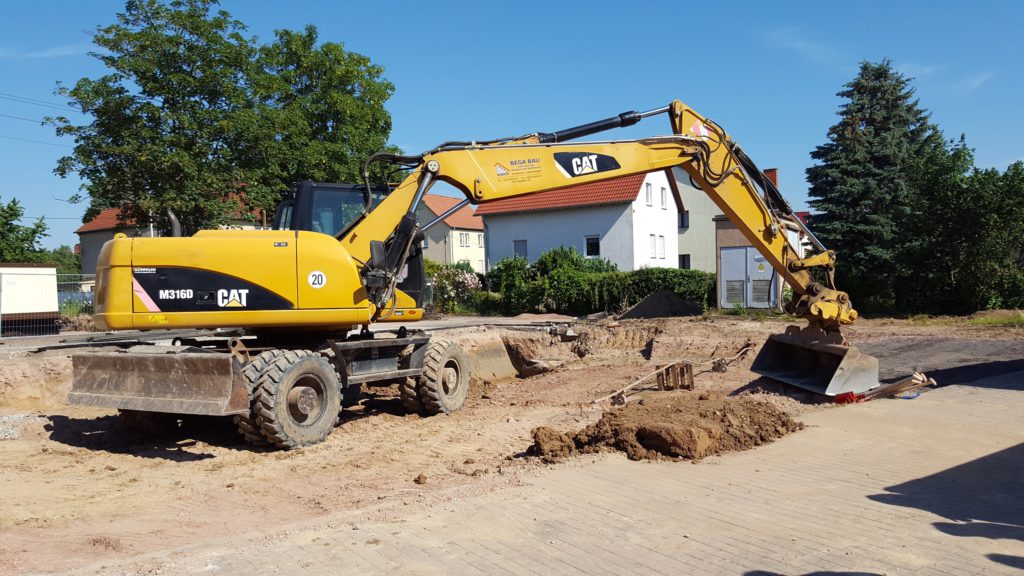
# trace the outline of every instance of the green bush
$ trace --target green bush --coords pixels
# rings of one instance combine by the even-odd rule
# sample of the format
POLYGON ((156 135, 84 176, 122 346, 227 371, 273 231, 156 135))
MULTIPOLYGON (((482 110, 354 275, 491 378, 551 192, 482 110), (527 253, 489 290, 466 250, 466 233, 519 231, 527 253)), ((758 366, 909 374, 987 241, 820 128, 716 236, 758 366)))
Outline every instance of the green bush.
POLYGON ((487 316, 499 316, 502 312, 502 299, 501 294, 482 290, 478 290, 472 295, 471 302, 472 311, 480 315, 487 316))
POLYGON ((582 315, 602 310, 614 311, 633 305, 651 293, 664 290, 675 292, 682 299, 699 303, 707 309, 714 300, 715 280, 714 274, 699 271, 662 268, 649 268, 628 272, 618 272, 610 262, 583 258, 575 249, 563 247, 544 253, 532 267, 522 258, 504 260, 496 265, 491 275, 491 289, 501 292, 503 312, 510 314, 532 311, 545 311, 576 315, 582 315))

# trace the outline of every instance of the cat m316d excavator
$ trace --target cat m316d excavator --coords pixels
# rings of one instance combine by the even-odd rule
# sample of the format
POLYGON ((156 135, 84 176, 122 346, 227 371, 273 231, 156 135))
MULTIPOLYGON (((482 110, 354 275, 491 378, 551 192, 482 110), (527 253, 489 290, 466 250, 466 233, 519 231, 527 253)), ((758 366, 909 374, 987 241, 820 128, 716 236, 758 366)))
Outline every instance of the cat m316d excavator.
MULTIPOLYGON (((98 267, 94 322, 102 329, 237 328, 231 338, 177 340, 173 346, 141 346, 124 352, 74 355, 71 403, 118 408, 127 412, 233 415, 240 432, 253 443, 292 448, 321 442, 337 424, 341 407, 354 404, 361 385, 398 382, 405 408, 431 414, 458 410, 466 400, 470 361, 459 345, 402 326, 393 332, 368 330, 376 322, 414 323, 423 316, 422 231, 463 206, 635 174, 680 167, 716 204, 794 290, 787 310, 810 321, 807 327, 771 336, 752 365, 752 371, 823 394, 859 393, 878 386, 878 363, 845 342, 839 328, 858 318, 847 294, 834 287, 834 256, 805 228, 776 188, 720 126, 677 100, 667 106, 644 112, 630 112, 564 130, 489 141, 448 142, 417 156, 378 154, 366 161, 408 171, 398 186, 374 188, 364 170, 365 186, 303 182, 277 210, 275 230, 203 230, 190 237, 116 238, 103 246, 98 267), (673 134, 640 139, 575 143, 569 141, 667 113, 673 134), (463 201, 433 222, 420 226, 415 215, 424 195, 436 181, 446 182, 466 195, 463 201), (803 259, 787 241, 786 227, 802 229, 818 251, 803 259), (814 268, 822 269, 825 285, 811 278, 814 268)), ((674 176, 667 178, 678 198, 674 176)))

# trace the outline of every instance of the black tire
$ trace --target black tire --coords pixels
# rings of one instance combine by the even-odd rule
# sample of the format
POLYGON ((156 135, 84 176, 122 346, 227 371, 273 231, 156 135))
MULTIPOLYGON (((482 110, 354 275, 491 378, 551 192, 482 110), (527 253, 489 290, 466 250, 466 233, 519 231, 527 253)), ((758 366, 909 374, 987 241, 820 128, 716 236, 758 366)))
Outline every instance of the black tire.
POLYGON ((419 381, 419 377, 407 377, 399 385, 399 392, 402 405, 407 414, 420 414, 424 411, 423 404, 420 399, 419 381))
POLYGON ((239 432, 249 443, 255 446, 266 446, 270 444, 260 431, 260 427, 256 422, 256 389, 259 383, 259 379, 266 367, 285 354, 288 351, 275 349, 263 352, 251 360, 243 369, 242 374, 249 392, 250 404, 250 410, 248 414, 234 415, 233 421, 239 432))
POLYGON ((456 343, 446 340, 436 340, 429 343, 424 359, 424 368, 419 380, 419 395, 425 414, 452 413, 462 408, 465 404, 469 389, 470 360, 464 350, 456 343))
MULTIPOLYGON (((343 382, 341 374, 345 371, 344 364, 344 360, 340 362, 334 349, 331 345, 326 344, 317 349, 317 353, 328 360, 338 376, 339 382, 343 382)), ((342 409, 358 405, 362 389, 360 385, 356 384, 341 388, 342 403, 341 405, 342 409)))
POLYGON ((323 442, 338 423, 341 404, 340 386, 335 370, 328 360, 314 352, 306 350, 289 350, 266 367, 260 377, 256 393, 256 420, 264 437, 271 443, 280 448, 291 449, 323 442))

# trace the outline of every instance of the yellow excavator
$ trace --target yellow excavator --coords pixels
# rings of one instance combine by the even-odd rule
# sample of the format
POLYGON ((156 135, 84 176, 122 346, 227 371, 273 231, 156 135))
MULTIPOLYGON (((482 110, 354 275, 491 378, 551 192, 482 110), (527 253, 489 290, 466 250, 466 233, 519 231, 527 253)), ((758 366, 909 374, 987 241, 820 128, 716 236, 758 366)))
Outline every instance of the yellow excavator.
POLYGON ((407 173, 398 186, 372 186, 366 169, 364 185, 302 182, 277 209, 274 230, 203 230, 190 237, 116 238, 104 245, 98 262, 94 320, 103 330, 236 328, 222 338, 179 338, 170 346, 143 346, 125 351, 74 355, 71 403, 139 412, 232 415, 240 431, 250 442, 292 448, 322 442, 337 424, 341 408, 355 403, 361 386, 397 382, 407 410, 430 414, 457 411, 467 400, 470 360, 458 345, 405 327, 423 317, 422 232, 468 203, 481 203, 663 169, 678 199, 672 168, 680 167, 715 203, 794 290, 786 311, 809 320, 807 326, 771 336, 753 363, 754 372, 822 394, 860 393, 878 386, 878 360, 846 344, 839 329, 857 318, 848 296, 833 285, 834 253, 824 248, 798 218, 776 188, 720 126, 678 101, 647 112, 630 112, 564 130, 489 141, 448 142, 417 156, 378 154, 367 160, 407 173), (574 142, 570 141, 663 114, 669 117, 673 134, 633 140, 574 142), (430 223, 418 224, 415 213, 428 189, 439 180, 463 192, 465 199, 430 223), (802 259, 787 239, 786 228, 803 230, 818 252, 802 259), (404 324, 393 331, 369 331, 376 321, 404 324), (811 276, 819 268, 823 284, 811 276))

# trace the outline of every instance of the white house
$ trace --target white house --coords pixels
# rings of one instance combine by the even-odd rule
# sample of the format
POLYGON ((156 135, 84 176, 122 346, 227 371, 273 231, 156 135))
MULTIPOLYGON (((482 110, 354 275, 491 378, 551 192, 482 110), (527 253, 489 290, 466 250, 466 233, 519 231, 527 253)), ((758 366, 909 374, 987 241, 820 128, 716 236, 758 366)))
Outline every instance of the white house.
MULTIPOLYGON (((426 231, 423 246, 423 252, 426 257, 442 264, 468 263, 476 273, 483 273, 485 269, 484 227, 480 217, 475 214, 473 207, 468 205, 461 208, 430 229, 426 231)), ((421 226, 432 221, 458 204, 461 199, 433 194, 426 194, 417 212, 417 219, 421 226)))
POLYGON ((475 213, 483 218, 487 268, 505 258, 520 255, 533 262, 545 251, 563 246, 574 247, 587 257, 603 257, 617 265, 620 270, 633 270, 645 267, 678 267, 678 215, 682 207, 676 182, 663 170, 498 200, 480 205, 475 213))
POLYGON ((682 269, 692 269, 715 273, 717 264, 716 230, 715 217, 724 215, 721 211, 705 192, 693 184, 688 174, 680 168, 674 168, 673 172, 681 198, 683 208, 678 217, 678 267, 682 269))

